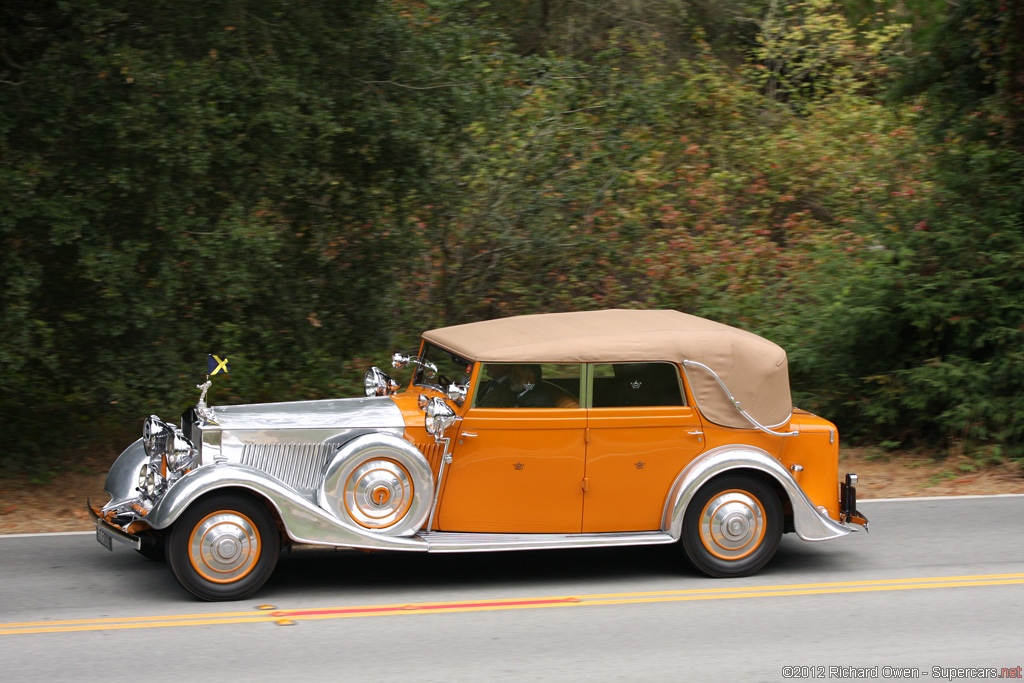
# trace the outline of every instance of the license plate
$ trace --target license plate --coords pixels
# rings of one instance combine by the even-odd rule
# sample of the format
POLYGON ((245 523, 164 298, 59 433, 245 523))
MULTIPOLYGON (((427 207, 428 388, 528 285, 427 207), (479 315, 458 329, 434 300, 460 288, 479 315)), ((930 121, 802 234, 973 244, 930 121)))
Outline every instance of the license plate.
POLYGON ((101 529, 97 527, 96 532, 96 538, 98 543, 106 548, 107 550, 112 551, 112 538, 104 533, 101 529))

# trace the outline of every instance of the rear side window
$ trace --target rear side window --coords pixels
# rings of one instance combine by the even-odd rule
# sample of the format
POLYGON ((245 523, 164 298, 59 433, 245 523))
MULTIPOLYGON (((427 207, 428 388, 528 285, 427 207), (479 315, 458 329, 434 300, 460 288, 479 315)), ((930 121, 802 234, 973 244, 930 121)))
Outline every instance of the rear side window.
POLYGON ((678 369, 674 364, 663 362, 641 362, 635 363, 594 364, 593 407, 628 407, 681 406, 685 405, 678 369))

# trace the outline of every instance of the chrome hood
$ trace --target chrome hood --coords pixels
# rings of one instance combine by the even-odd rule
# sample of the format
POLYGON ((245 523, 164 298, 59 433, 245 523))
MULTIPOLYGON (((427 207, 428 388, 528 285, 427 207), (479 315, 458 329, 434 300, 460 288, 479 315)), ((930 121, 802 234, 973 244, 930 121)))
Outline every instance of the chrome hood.
POLYGON ((390 397, 335 399, 212 407, 207 409, 212 415, 211 424, 226 430, 332 429, 341 427, 348 429, 404 429, 405 425, 401 411, 390 397))
POLYGON ((202 465, 227 462, 248 465, 272 474, 298 490, 310 495, 321 472, 335 452, 347 441, 367 433, 386 433, 402 437, 406 427, 401 410, 391 397, 376 397, 210 407, 206 408, 206 421, 196 426, 200 443, 202 465))

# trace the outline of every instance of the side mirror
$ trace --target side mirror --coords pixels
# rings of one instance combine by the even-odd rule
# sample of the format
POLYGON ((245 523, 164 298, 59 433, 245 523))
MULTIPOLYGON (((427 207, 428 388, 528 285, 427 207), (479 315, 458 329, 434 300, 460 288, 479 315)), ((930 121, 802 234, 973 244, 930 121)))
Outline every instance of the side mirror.
POLYGON ((428 378, 434 378, 437 373, 437 368, 435 364, 417 357, 396 352, 392 356, 392 367, 397 368, 403 368, 412 363, 423 368, 424 376, 428 378))
POLYGON ((468 394, 468 385, 459 385, 453 383, 446 388, 446 392, 449 398, 455 401, 460 406, 463 404, 468 394))

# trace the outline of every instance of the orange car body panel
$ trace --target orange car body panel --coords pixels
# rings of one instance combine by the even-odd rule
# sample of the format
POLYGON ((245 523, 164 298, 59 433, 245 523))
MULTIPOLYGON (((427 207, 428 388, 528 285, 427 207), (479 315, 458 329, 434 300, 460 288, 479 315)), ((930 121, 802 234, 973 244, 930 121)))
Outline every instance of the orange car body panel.
POLYGON ((589 410, 586 461, 587 492, 584 501, 583 532, 640 531, 660 529, 666 497, 673 483, 685 466, 705 448, 700 421, 694 408, 686 407, 593 408, 589 410))
POLYGON ((456 434, 442 498, 438 510, 439 528, 444 531, 543 533, 580 533, 586 448, 585 440, 586 410, 530 408, 513 409, 471 408, 462 423, 452 430, 456 434))
MULTIPOLYGON (((797 409, 788 423, 774 428, 778 431, 798 431, 797 436, 774 436, 757 430, 720 427, 701 417, 686 386, 687 406, 598 408, 472 408, 472 396, 456 409, 462 420, 449 430, 451 463, 446 465, 432 530, 468 532, 519 533, 557 533, 650 531, 660 529, 665 502, 673 483, 688 464, 706 450, 729 445, 756 446, 781 460, 816 507, 824 507, 832 519, 839 519, 838 432, 831 422, 797 409)), ((437 477, 444 449, 424 429, 424 414, 417 404, 418 395, 442 396, 432 389, 416 386, 393 396, 407 423, 406 437, 424 453, 437 477)), ((480 364, 473 365, 472 385, 477 387, 480 364)))
POLYGON ((705 422, 705 434, 708 449, 731 445, 747 445, 759 448, 776 457, 793 474, 794 478, 816 507, 824 507, 832 519, 839 520, 838 431, 833 423, 803 410, 795 410, 789 422, 774 428, 779 432, 798 431, 797 436, 774 436, 754 429, 746 430, 721 427, 705 422), (794 470, 794 466, 800 466, 803 470, 794 470))

